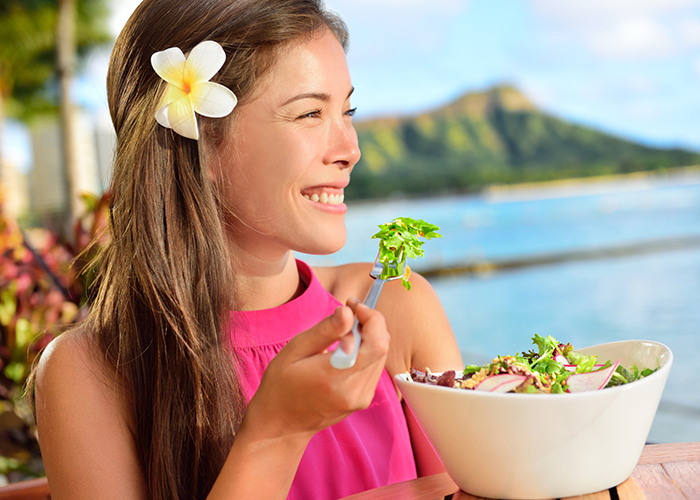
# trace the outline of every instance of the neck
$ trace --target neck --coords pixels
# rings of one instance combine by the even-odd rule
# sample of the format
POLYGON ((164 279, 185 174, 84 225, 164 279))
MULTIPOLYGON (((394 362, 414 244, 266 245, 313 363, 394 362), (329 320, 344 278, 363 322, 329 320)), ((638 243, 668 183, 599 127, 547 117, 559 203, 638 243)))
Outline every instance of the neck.
POLYGON ((246 311, 268 309, 276 307, 297 297, 304 291, 304 285, 299 276, 293 252, 288 250, 282 255, 274 259, 257 255, 247 254, 241 255, 240 249, 236 252, 235 279, 236 286, 235 304, 237 310, 246 311))

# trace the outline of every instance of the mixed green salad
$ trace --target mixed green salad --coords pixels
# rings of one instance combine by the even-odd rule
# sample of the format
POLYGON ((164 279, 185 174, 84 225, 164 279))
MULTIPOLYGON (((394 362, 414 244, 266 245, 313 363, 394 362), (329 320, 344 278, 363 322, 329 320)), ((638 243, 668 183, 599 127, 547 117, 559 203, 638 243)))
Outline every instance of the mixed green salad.
POLYGON ((441 238, 442 234, 436 233, 440 228, 421 219, 414 219, 406 217, 402 217, 385 224, 379 225, 380 231, 373 235, 372 239, 379 239, 379 260, 383 265, 383 269, 379 278, 384 280, 401 277, 403 286, 409 291, 411 287, 410 280, 410 268, 406 263, 407 258, 416 259, 422 257, 424 253, 422 246, 424 242, 419 239, 421 237, 426 239, 441 238))
POLYGON ((532 339, 538 349, 509 356, 498 356, 488 365, 467 365, 459 377, 454 370, 438 374, 411 369, 411 377, 414 381, 430 384, 471 390, 506 393, 571 393, 595 390, 627 384, 645 377, 659 369, 639 368, 635 365, 624 367, 620 365, 620 360, 599 363, 597 357, 576 353, 570 343, 562 344, 551 336, 543 337, 536 334, 532 339))

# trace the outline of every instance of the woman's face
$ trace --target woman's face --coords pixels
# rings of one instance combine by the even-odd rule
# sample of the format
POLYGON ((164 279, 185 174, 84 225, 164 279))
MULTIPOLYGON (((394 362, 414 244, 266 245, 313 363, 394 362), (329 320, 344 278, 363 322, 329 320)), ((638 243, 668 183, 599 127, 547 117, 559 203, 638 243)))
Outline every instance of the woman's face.
POLYGON ((349 181, 351 170, 360 157, 356 132, 353 127, 350 95, 353 90, 343 48, 331 32, 326 29, 307 42, 292 45, 281 52, 273 68, 260 83, 252 99, 237 109, 230 139, 219 155, 223 177, 219 181, 234 215, 227 222, 232 228, 232 243, 244 251, 259 258, 274 258, 281 251, 293 250, 314 254, 325 254, 337 251, 344 245, 346 236, 344 217, 347 208, 343 201, 343 192, 349 181))

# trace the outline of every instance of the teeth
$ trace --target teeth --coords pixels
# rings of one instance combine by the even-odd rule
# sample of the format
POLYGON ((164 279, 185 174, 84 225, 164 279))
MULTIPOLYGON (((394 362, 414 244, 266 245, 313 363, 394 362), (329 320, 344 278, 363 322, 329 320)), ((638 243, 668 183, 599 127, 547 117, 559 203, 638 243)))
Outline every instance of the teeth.
POLYGON ((323 192, 319 195, 315 193, 311 195, 302 195, 307 199, 316 203, 336 205, 340 204, 344 202, 344 194, 330 194, 323 192))

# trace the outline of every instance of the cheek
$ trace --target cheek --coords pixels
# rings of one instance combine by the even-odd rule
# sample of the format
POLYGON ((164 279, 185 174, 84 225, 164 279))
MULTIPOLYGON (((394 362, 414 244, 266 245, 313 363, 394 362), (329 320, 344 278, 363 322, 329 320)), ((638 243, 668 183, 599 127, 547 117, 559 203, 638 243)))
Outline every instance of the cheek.
POLYGON ((302 199, 300 193, 307 184, 320 181, 317 177, 305 181, 305 177, 322 156, 325 140, 320 127, 318 129, 302 128, 297 129, 254 131, 246 130, 243 140, 235 141, 223 156, 222 163, 222 184, 226 185, 224 192, 230 207, 237 216, 250 221, 279 216, 280 211, 287 210, 295 203, 302 199))

